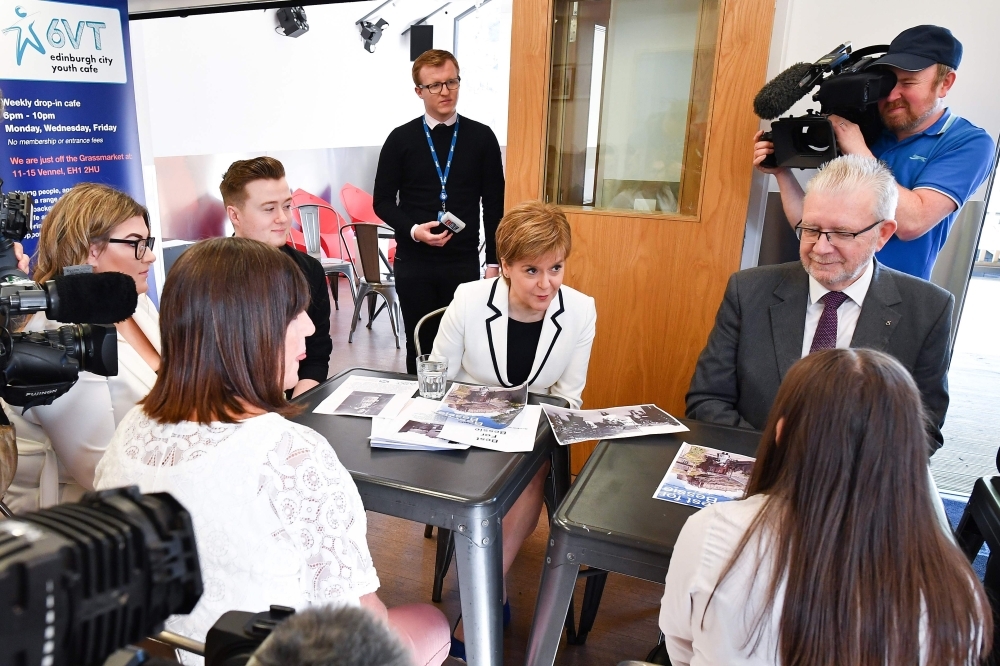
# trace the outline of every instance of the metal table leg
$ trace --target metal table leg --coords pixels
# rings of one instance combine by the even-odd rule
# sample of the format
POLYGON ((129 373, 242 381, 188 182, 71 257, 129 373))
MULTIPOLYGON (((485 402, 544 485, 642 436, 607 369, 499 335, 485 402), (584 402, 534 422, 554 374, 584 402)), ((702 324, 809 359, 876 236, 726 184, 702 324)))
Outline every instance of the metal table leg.
POLYGON ((455 531, 455 554, 458 573, 467 660, 468 666, 499 666, 503 663, 502 608, 503 561, 501 524, 495 516, 471 528, 455 531))
POLYGON ((551 533, 550 540, 546 555, 546 564, 543 570, 527 649, 526 666, 553 666, 555 659, 568 609, 572 599, 575 585, 580 567, 579 560, 566 542, 566 535, 560 532, 551 533))

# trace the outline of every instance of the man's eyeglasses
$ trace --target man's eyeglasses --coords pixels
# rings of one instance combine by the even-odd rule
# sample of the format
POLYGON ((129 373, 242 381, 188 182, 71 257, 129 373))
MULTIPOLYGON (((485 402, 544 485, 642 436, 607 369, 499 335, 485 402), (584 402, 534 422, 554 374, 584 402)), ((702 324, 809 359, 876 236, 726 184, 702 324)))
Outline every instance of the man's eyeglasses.
POLYGON ((835 246, 844 246, 854 241, 856 237, 871 230, 884 221, 880 219, 864 229, 857 232, 831 231, 823 231, 819 229, 803 226, 801 223, 795 227, 795 234, 799 240, 814 243, 818 241, 821 235, 826 235, 829 243, 835 246))
POLYGON ((451 91, 457 90, 460 86, 461 77, 456 77, 458 78, 450 79, 444 82, 435 82, 430 84, 422 85, 423 84, 416 86, 420 89, 426 90, 433 94, 440 94, 442 91, 442 87, 444 87, 451 91))
POLYGON ((131 245, 133 247, 136 259, 141 260, 147 249, 152 250, 155 244, 156 238, 151 236, 144 239, 120 239, 112 238, 108 239, 108 243, 114 243, 131 245))

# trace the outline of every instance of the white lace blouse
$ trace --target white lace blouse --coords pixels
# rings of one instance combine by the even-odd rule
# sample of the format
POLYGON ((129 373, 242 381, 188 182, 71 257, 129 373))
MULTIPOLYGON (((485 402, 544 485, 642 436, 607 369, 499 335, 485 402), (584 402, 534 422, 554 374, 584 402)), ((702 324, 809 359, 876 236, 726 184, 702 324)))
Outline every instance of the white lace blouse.
POLYGON ((167 629, 203 642, 208 630, 225 611, 233 610, 260 612, 277 603, 297 608, 319 603, 357 605, 361 596, 378 590, 379 582, 366 542, 366 515, 357 487, 325 438, 306 426, 297 425, 272 412, 236 424, 158 423, 147 416, 139 406, 132 410, 119 425, 96 471, 95 487, 104 489, 136 484, 144 493, 168 491, 185 506, 192 516, 204 585, 204 594, 191 614, 168 619, 167 629))

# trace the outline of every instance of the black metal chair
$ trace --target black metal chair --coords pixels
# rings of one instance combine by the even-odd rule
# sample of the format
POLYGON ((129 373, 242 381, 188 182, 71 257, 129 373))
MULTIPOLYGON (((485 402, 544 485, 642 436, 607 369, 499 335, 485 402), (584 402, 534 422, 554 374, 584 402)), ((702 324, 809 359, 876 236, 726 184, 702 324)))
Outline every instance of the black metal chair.
MULTIPOLYGON (((976 558, 984 542, 988 547, 990 552, 983 582, 993 608, 995 628, 1000 622, 1000 564, 1000 476, 987 476, 979 479, 975 482, 971 496, 956 530, 956 538, 960 547, 971 562, 976 558)), ((1000 664, 1000 649, 995 638, 989 664, 1000 664)), ((1000 471, 1000 451, 998 451, 997 466, 1000 471)))

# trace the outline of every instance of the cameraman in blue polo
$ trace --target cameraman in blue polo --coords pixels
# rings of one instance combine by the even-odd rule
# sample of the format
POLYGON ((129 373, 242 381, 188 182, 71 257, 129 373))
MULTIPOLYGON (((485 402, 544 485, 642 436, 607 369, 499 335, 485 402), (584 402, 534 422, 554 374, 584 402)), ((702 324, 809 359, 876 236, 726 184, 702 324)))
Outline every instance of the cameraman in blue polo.
MULTIPOLYGON (((922 25, 904 30, 892 41, 886 54, 872 65, 889 68, 897 77, 897 83, 888 96, 878 101, 879 113, 885 128, 873 145, 867 145, 857 124, 835 115, 829 115, 841 153, 879 158, 889 165, 898 184, 897 232, 876 255, 879 262, 888 267, 928 280, 939 252, 943 247, 960 208, 988 177, 994 157, 994 143, 987 132, 953 113, 943 102, 955 81, 963 50, 961 43, 944 27, 922 25)), ((759 131, 755 138, 754 164, 760 171, 776 176, 785 214, 793 228, 802 218, 803 189, 789 168, 767 168, 759 164, 774 150, 771 142, 761 141, 759 131)))

